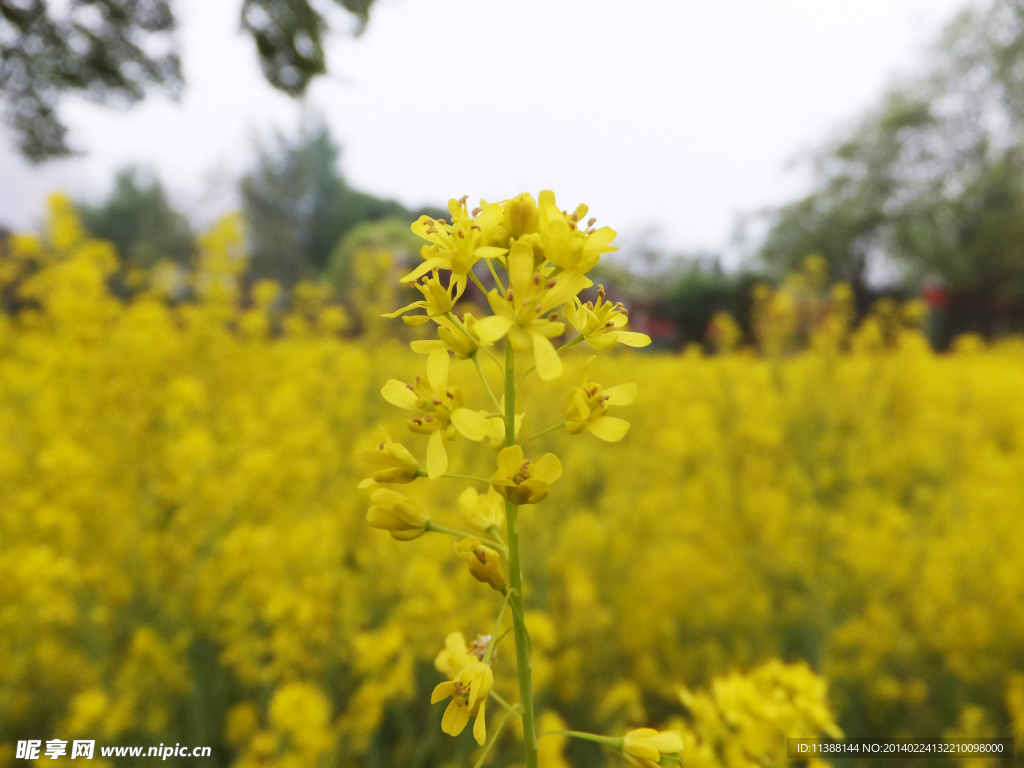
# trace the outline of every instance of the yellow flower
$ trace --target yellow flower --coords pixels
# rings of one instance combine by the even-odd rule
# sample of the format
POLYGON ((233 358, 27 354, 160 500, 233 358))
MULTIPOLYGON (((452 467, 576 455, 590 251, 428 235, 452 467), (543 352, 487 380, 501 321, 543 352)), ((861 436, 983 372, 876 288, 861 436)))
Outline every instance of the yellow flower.
POLYGON ((658 768, 658 766, 675 766, 680 764, 683 741, 681 735, 673 731, 659 732, 650 728, 640 728, 628 732, 623 738, 622 751, 627 760, 638 768, 658 768))
POLYGON ((581 223, 588 210, 586 205, 580 204, 572 214, 558 210, 553 191, 542 191, 539 198, 539 229, 544 258, 565 270, 577 270, 584 274, 597 264, 602 254, 619 249, 611 244, 617 233, 609 227, 593 230, 594 218, 588 220, 585 231, 581 223))
POLYGON ((435 659, 435 668, 450 679, 454 679, 461 670, 481 660, 482 655, 478 657, 470 651, 461 632, 453 632, 446 637, 444 650, 440 651, 435 659))
POLYGON ((550 484, 559 479, 562 473, 561 464, 556 455, 549 453, 544 455, 535 463, 525 460, 521 446, 514 445, 502 449, 497 456, 497 470, 490 479, 493 489, 500 495, 518 505, 538 503, 547 497, 550 484))
POLYGON ((413 286, 423 294, 424 299, 412 303, 393 312, 382 314, 386 318, 394 318, 416 309, 422 308, 426 310, 426 314, 418 315, 404 316, 403 321, 409 325, 420 325, 444 315, 450 311, 454 303, 451 293, 451 287, 446 288, 442 285, 437 268, 434 268, 430 277, 425 276, 420 280, 414 282, 413 286))
POLYGON ((633 347, 644 347, 650 344, 650 338, 645 334, 620 330, 628 321, 628 312, 621 303, 613 305, 605 300, 604 286, 598 285, 598 298, 596 304, 589 302, 584 304, 578 298, 574 298, 564 306, 566 318, 569 322, 594 350, 604 350, 618 343, 633 347))
MULTIPOLYGON (((488 440, 491 447, 495 450, 499 450, 505 446, 505 426, 503 418, 491 417, 488 420, 488 440)), ((522 423, 525 413, 517 413, 515 417, 514 439, 518 439, 522 423)), ((500 411, 504 414, 505 402, 503 396, 500 401, 500 411)))
POLYGON ((489 585, 497 591, 504 591, 507 587, 507 581, 501 566, 501 559, 497 551, 483 544, 477 539, 473 537, 467 537, 454 545, 455 553, 468 564, 470 573, 478 580, 489 585))
POLYGON ((469 487, 464 490, 458 499, 458 507, 465 518, 475 527, 483 531, 488 531, 490 528, 504 524, 504 503, 492 486, 485 495, 479 494, 475 488, 469 487))
POLYGON ((385 431, 383 441, 377 445, 376 449, 361 452, 358 461, 358 467, 370 476, 359 483, 358 488, 370 487, 377 483, 409 483, 417 478, 419 470, 418 461, 404 446, 391 440, 385 431))
POLYGON ((501 211, 496 206, 487 206, 482 209, 475 209, 478 215, 471 215, 466 211, 465 198, 461 200, 449 200, 449 207, 453 222, 449 225, 444 219, 435 220, 425 215, 412 224, 412 232, 431 243, 422 247, 421 254, 424 262, 411 272, 402 278, 402 282, 412 282, 437 268, 450 270, 452 274, 448 288, 456 287, 455 298, 460 297, 465 289, 469 272, 480 259, 500 258, 506 253, 506 249, 484 244, 491 236, 490 230, 500 224, 501 211))
POLYGON ((502 204, 502 225, 508 236, 517 239, 525 235, 537 233, 540 226, 540 213, 534 200, 529 193, 522 193, 502 204))
MULTIPOLYGON (((586 372, 580 387, 570 390, 568 397, 565 424, 567 433, 575 435, 587 431, 599 438, 608 442, 615 442, 621 440, 629 429, 629 423, 623 419, 607 415, 609 406, 628 405, 636 399, 636 385, 632 383, 616 386, 604 391, 598 383, 588 382, 586 372)), ((587 364, 587 370, 595 358, 591 357, 587 364)))
POLYGON ((408 498, 390 489, 379 488, 371 495, 371 505, 365 519, 372 527, 389 531, 392 537, 401 541, 410 541, 425 534, 430 518, 420 501, 408 498))
POLYGON ((411 410, 418 410, 425 415, 409 420, 408 427, 415 433, 429 435, 426 460, 428 476, 433 479, 446 473, 448 460, 443 440, 454 440, 456 431, 471 440, 479 441, 488 435, 487 419, 479 412, 463 407, 463 396, 457 388, 447 386, 450 362, 447 350, 439 349, 429 353, 427 364, 427 380, 417 376, 414 382, 408 384, 393 379, 388 381, 381 391, 384 399, 395 406, 411 410))
POLYGON ((477 332, 487 343, 493 343, 507 334, 515 349, 524 352, 532 349, 538 374, 542 380, 549 381, 559 378, 562 371, 561 360, 549 339, 561 336, 565 324, 555 321, 549 313, 556 307, 570 301, 582 290, 593 283, 578 270, 570 269, 552 277, 553 268, 549 265, 536 269, 534 249, 528 242, 521 240, 512 244, 508 257, 509 287, 504 297, 496 287, 488 293, 488 301, 494 314, 477 322, 477 332))
POLYGON ((485 708, 486 699, 493 685, 493 673, 489 664, 477 662, 461 670, 453 679, 436 686, 431 697, 431 704, 453 697, 442 718, 442 731, 452 736, 457 736, 463 731, 470 718, 475 715, 476 719, 473 730, 474 737, 478 744, 483 745, 486 739, 485 708))
POLYGON ((463 326, 472 338, 446 317, 437 317, 433 318, 438 325, 438 339, 424 340, 418 340, 411 342, 410 347, 415 352, 424 354, 443 349, 453 352, 458 359, 469 359, 478 349, 480 345, 488 347, 489 343, 480 340, 475 331, 475 327, 478 322, 472 314, 465 312, 462 322, 463 326))

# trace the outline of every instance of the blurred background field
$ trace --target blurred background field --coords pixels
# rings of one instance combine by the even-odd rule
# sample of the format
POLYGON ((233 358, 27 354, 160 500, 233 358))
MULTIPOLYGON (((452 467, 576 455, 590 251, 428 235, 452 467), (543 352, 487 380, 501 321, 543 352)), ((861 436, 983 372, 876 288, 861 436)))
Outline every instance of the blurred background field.
MULTIPOLYGON (((240 1, 224 66, 246 68, 294 118, 260 132, 203 193, 191 155, 192 189, 183 194, 173 133, 171 102, 115 117, 81 98, 120 107, 186 87, 207 95, 182 107, 199 133, 222 138, 193 148, 204 159, 242 143, 221 130, 245 110, 207 49, 193 71, 175 42, 176 22, 207 18, 194 2, 48 3, 0 0, 0 93, 8 127, 0 139, 0 458, 0 766, 15 765, 18 739, 87 738, 106 744, 212 746, 204 765, 285 768, 473 765, 479 753, 469 734, 453 740, 440 732, 441 707, 427 708, 445 635, 488 633, 495 610, 439 535, 404 545, 367 526, 356 456, 387 432, 422 457, 425 443, 378 394, 386 379, 412 377, 424 363, 408 346, 426 331, 379 317, 417 298, 396 281, 418 258, 420 243, 408 227, 419 215, 446 216, 445 198, 475 191, 536 192, 553 177, 571 190, 594 184, 593 212, 620 232, 621 248, 590 274, 629 307, 631 328, 653 337, 651 348, 597 361, 594 374, 605 385, 638 382, 629 435, 611 451, 590 434, 539 439, 567 468, 544 505, 523 507, 527 607, 542 728, 617 733, 642 724, 681 730, 689 768, 772 768, 785 765, 785 737, 1013 737, 1024 750, 1024 10, 1021 0, 978 0, 950 20, 880 98, 841 107, 857 114, 799 157, 799 185, 757 201, 722 193, 750 175, 802 104, 826 103, 847 86, 831 48, 869 57, 867 39, 839 33, 856 21, 881 45, 893 29, 871 28, 897 0, 840 10, 794 0, 772 5, 732 0, 711 11, 682 3, 652 29, 649 9, 624 17, 605 3, 581 15, 572 3, 525 4, 514 20, 529 31, 497 40, 482 5, 447 1, 240 1), (442 77, 418 74, 427 54, 454 71, 471 51, 487 63, 465 70, 464 94, 502 110, 509 82, 577 83, 580 61, 597 69, 582 109, 567 110, 561 87, 527 93, 550 134, 452 129, 442 77), (386 77, 383 103, 338 118, 326 58, 345 26, 366 27, 386 77), (763 54, 734 52, 748 92, 729 91, 730 74, 663 57, 682 39, 731 40, 730 28, 763 54), (342 171, 342 140, 377 131, 386 161, 370 185, 342 171), (617 23, 634 28, 653 58, 605 57, 596 41, 625 37, 617 23), (793 54, 801 81, 765 83, 757 78, 793 54), (380 42, 379 29, 428 38, 425 51, 380 42), (802 49, 782 44, 791 20, 819 33, 802 49), (530 40, 563 57, 514 58, 516 40, 530 40), (721 164, 724 188, 701 176, 697 154, 721 164), (733 234, 708 245, 709 221, 733 217, 733 234), (716 150, 710 135, 671 133, 700 124, 726 137, 716 150), (94 143, 103 163, 77 157, 83 135, 94 143), (431 23, 471 47, 438 46, 431 23), (149 155, 114 154, 117 143, 137 142, 149 155), (729 8, 742 10, 733 28, 714 21, 729 8)), ((591 743, 543 739, 543 768, 594 768, 625 763, 591 743)), ((453 487, 443 479, 410 487, 439 523, 461 527, 453 487)), ((565 406, 534 380, 524 395, 529 435, 563 418, 565 406)), ((455 471, 489 476, 491 457, 456 441, 450 450, 455 471)), ((497 647, 496 691, 516 699, 509 639, 497 647)), ((564 381, 577 382, 588 357, 582 346, 566 353, 564 381)), ((481 396, 470 362, 453 362, 453 383, 481 396)), ((341 104, 360 104, 377 79, 341 104)), ((482 300, 471 286, 460 311, 482 300)))
MULTIPOLYGON (((244 290, 239 219, 225 219, 201 240, 199 266, 183 285, 169 286, 160 272, 128 279, 109 244, 87 238, 67 201, 56 197, 47 236, 12 238, 3 256, 4 296, 15 305, 0 323, 0 492, 3 499, 0 601, 0 726, 5 764, 12 761, 13 739, 39 733, 112 742, 213 744, 217 765, 463 765, 473 742, 446 738, 422 707, 438 677, 431 664, 447 632, 486 633, 494 609, 438 535, 405 545, 367 527, 355 455, 379 440, 379 423, 419 452, 423 449, 377 392, 389 376, 412 376, 424 359, 372 327, 353 337, 346 314, 301 284, 286 307, 266 282, 244 290), (120 280, 137 282, 128 300, 111 294, 120 280), (188 290, 193 300, 172 301, 173 290, 188 290)), ((604 733, 645 721, 691 729, 689 761, 702 766, 783 765, 784 737, 833 731, 832 718, 850 735, 1024 735, 1024 553, 1019 524, 1024 511, 1024 342, 962 338, 953 353, 934 354, 918 329, 915 307, 884 307, 851 330, 848 293, 822 286, 814 261, 777 291, 761 290, 760 348, 630 355, 597 372, 610 386, 624 363, 641 394, 628 415, 633 427, 618 451, 606 451, 590 435, 541 438, 571 468, 545 505, 523 508, 529 612, 541 705, 547 717, 604 733)), ((459 525, 452 489, 442 479, 414 489, 441 523, 459 525)), ((564 404, 546 397, 540 383, 527 397, 531 431, 562 418, 564 404)), ((600 751, 555 744, 546 765, 602 765, 600 751)), ((454 446, 452 462, 461 472, 488 475, 487 457, 454 446)), ((476 392, 471 364, 454 365, 457 386, 476 392)), ((514 677, 502 676, 499 649, 498 688, 514 698, 514 677)), ((564 376, 579 377, 587 353, 579 352, 564 376)))

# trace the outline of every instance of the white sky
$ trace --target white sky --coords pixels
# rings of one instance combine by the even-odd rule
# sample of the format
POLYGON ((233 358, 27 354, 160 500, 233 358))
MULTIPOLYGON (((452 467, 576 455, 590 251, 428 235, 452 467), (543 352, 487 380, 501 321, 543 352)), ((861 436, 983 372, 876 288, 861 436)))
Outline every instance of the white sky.
MULTIPOLYGON (((941 26, 968 0, 630 0, 378 0, 367 32, 358 40, 339 35, 329 44, 331 76, 318 80, 309 92, 308 104, 323 114, 343 148, 342 167, 351 185, 414 206, 460 197, 502 199, 524 190, 554 189, 563 206, 585 201, 599 220, 628 237, 655 226, 669 249, 720 249, 728 242, 737 216, 792 197, 807 181, 786 170, 787 161, 815 145, 875 101, 895 74, 912 71, 941 26)), ((232 181, 251 162, 253 137, 296 127, 303 107, 264 84, 251 40, 237 31, 240 0, 178 0, 187 88, 180 103, 152 97, 131 112, 114 111, 75 101, 65 109, 74 145, 89 150, 86 156, 33 169, 14 154, 9 137, 0 130, 0 223, 22 229, 38 224, 48 192, 59 188, 81 198, 97 199, 110 190, 115 170, 131 163, 156 171, 177 202, 199 222, 207 222, 234 204, 232 181)))

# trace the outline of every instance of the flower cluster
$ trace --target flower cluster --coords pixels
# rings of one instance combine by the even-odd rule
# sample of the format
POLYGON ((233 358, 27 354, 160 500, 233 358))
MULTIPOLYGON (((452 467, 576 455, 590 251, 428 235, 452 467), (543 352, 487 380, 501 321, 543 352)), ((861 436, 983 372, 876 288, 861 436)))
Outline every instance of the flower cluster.
MULTIPOLYGON (((432 480, 447 478, 489 485, 485 495, 471 485, 458 496, 458 507, 479 537, 434 523, 422 505, 388 489, 375 489, 366 519, 371 526, 387 529, 396 540, 411 540, 431 531, 457 536, 454 553, 465 562, 471 575, 504 596, 494 628, 479 656, 468 656, 462 634, 450 635, 436 665, 451 678, 435 688, 431 702, 452 698, 441 722, 444 732, 457 736, 474 716, 473 736, 482 747, 487 737, 485 713, 488 695, 496 697, 508 714, 522 721, 526 766, 535 768, 538 759, 529 640, 525 627, 518 508, 543 502, 564 470, 554 452, 529 459, 523 445, 538 437, 563 428, 572 436, 586 431, 609 443, 623 439, 630 425, 624 419, 609 415, 609 407, 630 405, 636 397, 635 383, 604 388, 586 378, 568 393, 565 420, 517 442, 523 413, 516 413, 517 386, 532 371, 543 382, 554 382, 563 375, 561 352, 582 341, 601 351, 618 343, 643 347, 651 342, 645 335, 624 330, 628 315, 623 305, 608 303, 604 288, 598 286, 596 302, 583 302, 579 294, 594 284, 587 276, 603 254, 613 250, 614 230, 596 227, 583 204, 570 213, 557 207, 553 193, 544 191, 536 201, 528 193, 500 203, 482 202, 470 212, 465 199, 449 201, 450 222, 424 216, 412 226, 413 232, 428 242, 421 248, 422 263, 404 277, 423 298, 386 315, 413 325, 436 324, 438 339, 413 341, 412 350, 427 354, 426 371, 407 383, 392 378, 381 391, 390 404, 420 413, 407 424, 412 433, 428 436, 424 474, 411 451, 389 439, 363 454, 359 463, 369 474, 360 487, 386 483, 408 483, 423 475, 432 480), (513 706, 494 692, 492 664, 505 610, 511 604, 520 702, 513 706), (462 437, 499 448, 490 478, 449 473, 445 443, 462 437), (469 408, 464 392, 448 384, 451 354, 458 360, 472 360, 493 410, 469 408), (492 313, 479 317, 467 311, 459 319, 456 307, 472 280, 492 313), (501 378, 499 401, 480 359, 495 365, 501 378), (560 310, 577 334, 558 347, 554 344, 567 332, 560 310), (532 364, 517 380, 516 373, 520 356, 532 364), (493 351, 503 341, 503 358, 493 351)), ((683 748, 672 735, 650 737, 643 728, 613 742, 633 764, 646 765, 660 759, 656 746, 669 756, 683 748)))

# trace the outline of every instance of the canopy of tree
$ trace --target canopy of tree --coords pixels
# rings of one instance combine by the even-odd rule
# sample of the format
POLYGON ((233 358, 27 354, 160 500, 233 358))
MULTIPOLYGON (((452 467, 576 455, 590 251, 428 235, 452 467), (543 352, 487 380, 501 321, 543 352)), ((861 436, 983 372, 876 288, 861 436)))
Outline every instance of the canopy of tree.
MULTIPOLYGON (((58 113, 60 98, 73 92, 98 102, 115 105, 130 105, 143 99, 149 89, 158 88, 177 96, 183 84, 172 0, 70 0, 65 4, 51 4, 43 0, 0 0, 0 98, 5 104, 5 116, 25 157, 35 163, 71 154, 66 127, 58 113)), ((275 87, 293 96, 301 95, 314 77, 326 71, 323 43, 330 26, 323 4, 305 0, 242 0, 241 25, 253 37, 265 77, 275 87)), ((357 17, 360 32, 367 21, 372 0, 332 0, 357 17)))
POLYGON ((819 252, 827 259, 834 277, 849 280, 862 292, 870 260, 880 259, 899 268, 910 286, 934 277, 950 291, 965 291, 1013 302, 1024 300, 1024 0, 996 0, 981 10, 967 10, 949 26, 933 52, 926 74, 898 86, 855 127, 815 154, 816 183, 809 196, 771 212, 770 229, 759 256, 780 271, 793 270, 809 253, 819 252))

